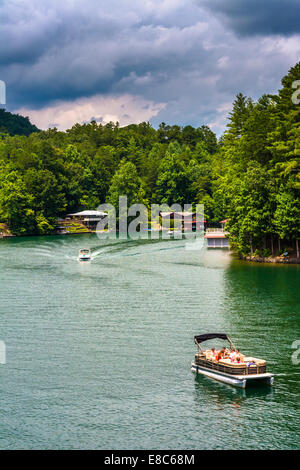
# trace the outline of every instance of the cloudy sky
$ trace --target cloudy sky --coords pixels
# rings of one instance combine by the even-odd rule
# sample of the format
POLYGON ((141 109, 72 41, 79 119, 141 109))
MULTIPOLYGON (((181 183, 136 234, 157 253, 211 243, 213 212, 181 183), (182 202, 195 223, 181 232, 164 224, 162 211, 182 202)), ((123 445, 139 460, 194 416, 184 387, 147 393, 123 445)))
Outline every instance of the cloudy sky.
POLYGON ((60 0, 0 0, 0 79, 5 81, 7 86, 7 109, 30 117, 33 122, 41 128, 55 126, 61 129, 69 128, 76 122, 89 122, 92 118, 100 122, 119 121, 121 125, 148 120, 155 126, 163 121, 169 124, 192 125, 208 124, 219 134, 224 130, 226 116, 238 91, 256 99, 266 92, 276 92, 280 86, 280 80, 300 58, 300 0, 60 0))

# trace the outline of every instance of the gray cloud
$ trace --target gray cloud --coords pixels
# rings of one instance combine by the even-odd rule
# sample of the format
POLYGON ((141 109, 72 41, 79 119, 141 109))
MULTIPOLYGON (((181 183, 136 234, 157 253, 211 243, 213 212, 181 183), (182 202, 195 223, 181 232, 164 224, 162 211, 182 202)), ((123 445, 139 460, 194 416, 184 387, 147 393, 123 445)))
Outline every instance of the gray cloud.
MULTIPOLYGON (((142 97, 133 102, 155 111, 151 121, 155 125, 162 121, 171 123, 199 125, 213 122, 218 133, 223 129, 226 110, 239 91, 256 98, 263 93, 276 91, 280 84, 280 79, 298 59, 300 48, 298 36, 284 37, 237 37, 232 30, 219 20, 218 14, 225 14, 228 21, 239 18, 238 14, 231 16, 224 5, 237 5, 242 2, 210 0, 215 7, 214 14, 207 7, 206 1, 186 0, 109 0, 34 0, 4 0, 0 5, 0 36, 5 39, 0 42, 0 78, 7 82, 7 101, 10 109, 46 109, 58 102, 61 110, 64 102, 69 104, 82 98, 91 99, 95 96, 107 97, 105 103, 109 103, 109 97, 118 97, 118 105, 121 110, 120 96, 142 97), (155 103, 167 103, 157 114, 155 103)), ((93 110, 95 116, 104 116, 101 108, 93 110)), ((123 115, 133 115, 125 106, 123 115)), ((251 14, 245 9, 246 18, 251 22, 251 14)))
POLYGON ((265 36, 270 35, 281 35, 290 36, 296 33, 300 33, 300 0, 209 0, 198 0, 198 4, 206 7, 217 15, 221 14, 231 29, 241 36, 261 35, 265 36))

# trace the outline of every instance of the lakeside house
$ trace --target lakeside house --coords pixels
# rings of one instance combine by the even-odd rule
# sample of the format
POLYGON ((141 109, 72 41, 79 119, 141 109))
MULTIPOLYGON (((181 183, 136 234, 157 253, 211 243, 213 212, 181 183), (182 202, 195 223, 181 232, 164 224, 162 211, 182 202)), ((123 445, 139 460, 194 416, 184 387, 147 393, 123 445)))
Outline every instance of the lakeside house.
POLYGON ((93 210, 86 210, 80 212, 69 214, 67 215, 66 220, 70 220, 77 221, 81 223, 87 227, 88 229, 93 231, 96 230, 97 225, 101 220, 107 216, 107 213, 99 211, 93 210))
POLYGON ((162 225, 164 225, 164 220, 166 226, 169 222, 173 221, 173 225, 176 226, 176 221, 181 222, 181 229, 187 231, 196 231, 205 230, 206 226, 206 220, 199 220, 199 214, 198 218, 196 212, 192 212, 184 211, 186 212, 175 211, 171 211, 167 212, 159 212, 162 220, 162 225))

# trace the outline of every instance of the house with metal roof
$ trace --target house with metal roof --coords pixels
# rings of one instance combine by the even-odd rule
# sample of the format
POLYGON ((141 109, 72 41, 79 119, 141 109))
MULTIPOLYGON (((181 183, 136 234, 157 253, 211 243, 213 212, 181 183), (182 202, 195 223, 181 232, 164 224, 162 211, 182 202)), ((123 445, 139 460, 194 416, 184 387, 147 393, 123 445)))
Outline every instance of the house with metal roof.
POLYGON ((97 225, 100 221, 101 220, 107 216, 107 213, 105 212, 94 210, 87 210, 79 212, 76 213, 68 214, 67 217, 68 218, 79 221, 91 230, 95 230, 97 225))

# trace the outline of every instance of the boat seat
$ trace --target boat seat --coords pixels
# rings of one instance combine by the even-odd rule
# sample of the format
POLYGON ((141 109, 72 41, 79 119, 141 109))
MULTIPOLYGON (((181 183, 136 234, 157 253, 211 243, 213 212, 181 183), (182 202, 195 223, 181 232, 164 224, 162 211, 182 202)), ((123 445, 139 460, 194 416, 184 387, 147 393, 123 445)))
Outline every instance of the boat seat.
POLYGON ((204 349, 203 354, 207 360, 211 360, 211 350, 205 350, 204 349))
POLYGON ((244 362, 236 363, 230 361, 232 360, 228 359, 221 359, 219 362, 220 364, 229 365, 233 367, 237 367, 246 366, 246 363, 250 362, 254 362, 255 364, 249 366, 257 367, 255 366, 262 366, 266 365, 266 361, 259 359, 251 357, 245 357, 244 360, 244 362))
POLYGON ((229 359, 221 359, 217 362, 220 364, 224 364, 224 365, 238 368, 242 367, 246 367, 246 364, 242 362, 238 363, 234 363, 229 359))
POLYGON ((252 357, 245 357, 244 360, 246 362, 255 362, 256 365, 261 366, 266 365, 266 361, 264 360, 252 357))

